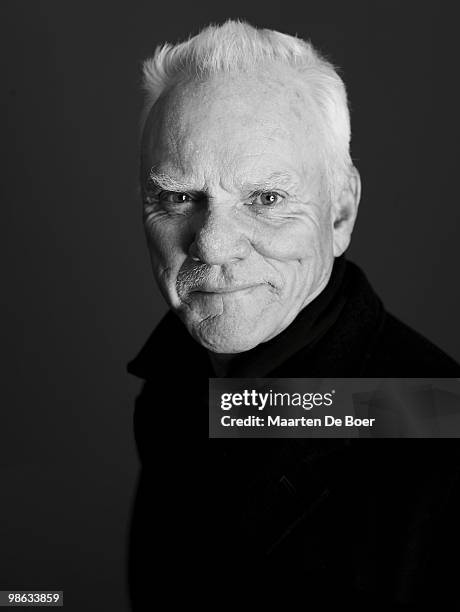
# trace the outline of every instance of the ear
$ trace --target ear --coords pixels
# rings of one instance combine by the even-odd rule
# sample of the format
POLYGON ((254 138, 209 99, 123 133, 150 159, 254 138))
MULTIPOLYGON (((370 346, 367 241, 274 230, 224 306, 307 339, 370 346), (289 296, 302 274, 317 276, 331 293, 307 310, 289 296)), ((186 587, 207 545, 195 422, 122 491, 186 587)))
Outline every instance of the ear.
POLYGON ((361 182, 358 170, 353 166, 351 166, 345 184, 338 196, 332 204, 333 246, 334 257, 338 257, 343 254, 349 245, 358 210, 359 203, 361 195, 361 182))

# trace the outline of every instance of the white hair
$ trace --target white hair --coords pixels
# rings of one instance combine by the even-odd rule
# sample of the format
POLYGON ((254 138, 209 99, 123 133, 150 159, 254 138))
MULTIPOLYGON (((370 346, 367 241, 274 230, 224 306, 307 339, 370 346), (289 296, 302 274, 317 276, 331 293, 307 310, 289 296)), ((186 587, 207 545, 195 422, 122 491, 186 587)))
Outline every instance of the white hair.
POLYGON ((245 22, 229 20, 221 25, 210 25, 195 36, 182 43, 174 45, 167 43, 157 47, 153 56, 143 63, 143 86, 146 93, 146 98, 141 120, 142 129, 152 107, 163 92, 178 81, 188 78, 206 78, 218 73, 251 71, 269 62, 286 64, 297 70, 308 86, 310 94, 318 111, 323 145, 324 166, 329 194, 333 196, 340 189, 351 166, 350 148, 350 120, 345 86, 333 65, 318 53, 310 42, 269 29, 257 29, 245 22))

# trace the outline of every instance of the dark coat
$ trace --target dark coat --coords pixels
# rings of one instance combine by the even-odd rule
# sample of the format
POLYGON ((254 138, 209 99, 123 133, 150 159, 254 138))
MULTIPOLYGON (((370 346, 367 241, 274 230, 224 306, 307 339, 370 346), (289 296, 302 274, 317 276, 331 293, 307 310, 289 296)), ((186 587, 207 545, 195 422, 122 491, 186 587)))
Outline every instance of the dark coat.
MULTIPOLYGON (((209 440, 207 454, 205 443, 208 377, 214 376, 206 351, 191 338, 176 316, 167 314, 136 359, 130 363, 128 370, 146 381, 135 407, 135 435, 143 468, 133 515, 131 538, 130 583, 135 609, 144 610, 151 584, 154 560, 160 563, 161 584, 186 593, 190 603, 219 602, 211 592, 220 593, 224 603, 234 598, 247 604, 252 595, 259 606, 280 596, 285 605, 301 596, 304 602, 366 603, 370 605, 459 599, 456 582, 459 569, 456 557, 460 544, 460 454, 457 440, 279 440, 275 439, 209 440)), ((294 323, 279 336, 244 355, 229 374, 236 377, 460 377, 460 367, 433 344, 387 313, 359 268, 347 262, 332 294, 324 293, 323 302, 300 314, 294 323)))

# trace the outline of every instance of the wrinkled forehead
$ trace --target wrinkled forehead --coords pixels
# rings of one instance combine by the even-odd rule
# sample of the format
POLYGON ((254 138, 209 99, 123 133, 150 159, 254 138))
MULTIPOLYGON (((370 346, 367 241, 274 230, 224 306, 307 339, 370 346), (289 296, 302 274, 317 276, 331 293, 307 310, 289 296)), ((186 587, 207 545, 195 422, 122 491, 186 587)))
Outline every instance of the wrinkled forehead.
POLYGON ((314 162, 319 137, 316 111, 307 87, 296 73, 269 68, 245 74, 227 74, 201 80, 193 79, 178 82, 161 96, 149 113, 144 130, 142 145, 142 162, 143 174, 153 167, 166 171, 172 168, 184 174, 191 174, 203 163, 219 172, 223 172, 230 167, 255 163, 278 163, 276 159, 290 163, 314 162))

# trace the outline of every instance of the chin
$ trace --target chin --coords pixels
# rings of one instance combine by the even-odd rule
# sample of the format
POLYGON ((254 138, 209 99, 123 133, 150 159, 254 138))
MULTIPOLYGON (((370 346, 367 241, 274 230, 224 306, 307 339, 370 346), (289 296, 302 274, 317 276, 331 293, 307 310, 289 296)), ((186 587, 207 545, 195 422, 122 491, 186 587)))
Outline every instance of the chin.
POLYGON ((197 328, 189 329, 191 334, 203 347, 212 352, 219 354, 235 354, 244 352, 253 349, 264 340, 258 336, 253 334, 249 335, 244 333, 238 334, 212 333, 202 326, 197 328))

